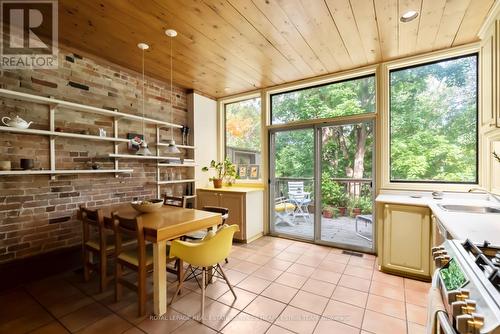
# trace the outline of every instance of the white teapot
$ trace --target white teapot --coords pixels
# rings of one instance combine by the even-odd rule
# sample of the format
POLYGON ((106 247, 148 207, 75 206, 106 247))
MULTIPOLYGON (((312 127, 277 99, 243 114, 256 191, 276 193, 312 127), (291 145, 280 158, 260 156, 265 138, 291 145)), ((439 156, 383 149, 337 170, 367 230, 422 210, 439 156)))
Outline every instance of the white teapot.
POLYGON ((17 116, 13 119, 12 119, 9 117, 3 117, 1 122, 7 126, 22 129, 26 129, 34 122, 27 122, 18 116, 17 116), (7 123, 6 121, 7 119, 7 123))

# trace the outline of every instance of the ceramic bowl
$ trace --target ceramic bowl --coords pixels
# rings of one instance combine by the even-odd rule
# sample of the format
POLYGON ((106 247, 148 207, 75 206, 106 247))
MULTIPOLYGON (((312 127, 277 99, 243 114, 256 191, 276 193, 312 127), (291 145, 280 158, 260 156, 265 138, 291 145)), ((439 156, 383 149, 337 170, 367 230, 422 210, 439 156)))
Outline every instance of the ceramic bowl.
POLYGON ((141 201, 135 201, 131 202, 131 206, 136 210, 143 213, 148 213, 155 212, 159 210, 163 207, 163 200, 159 199, 151 199, 153 200, 141 201))

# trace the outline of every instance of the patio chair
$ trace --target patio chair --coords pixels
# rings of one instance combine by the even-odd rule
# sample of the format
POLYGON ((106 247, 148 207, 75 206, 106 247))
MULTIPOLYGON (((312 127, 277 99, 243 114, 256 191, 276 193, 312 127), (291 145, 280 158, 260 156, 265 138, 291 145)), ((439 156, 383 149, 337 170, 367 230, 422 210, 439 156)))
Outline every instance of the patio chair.
POLYGON ((374 241, 370 238, 361 234, 358 229, 358 220, 364 222, 366 227, 367 224, 373 224, 373 218, 371 214, 366 214, 368 215, 357 215, 355 219, 355 233, 360 237, 370 242, 374 241))
POLYGON ((275 215, 276 213, 275 225, 280 224, 278 223, 283 223, 290 226, 295 226, 295 224, 294 223, 290 221, 290 217, 293 213, 295 210, 295 205, 289 202, 289 200, 284 197, 279 197, 275 199, 275 215))
POLYGON ((292 204, 295 204, 295 209, 293 212, 293 216, 294 220, 297 216, 303 217, 309 219, 310 215, 308 208, 308 206, 311 202, 310 193, 304 191, 304 182, 299 181, 297 182, 288 182, 288 196, 292 204))

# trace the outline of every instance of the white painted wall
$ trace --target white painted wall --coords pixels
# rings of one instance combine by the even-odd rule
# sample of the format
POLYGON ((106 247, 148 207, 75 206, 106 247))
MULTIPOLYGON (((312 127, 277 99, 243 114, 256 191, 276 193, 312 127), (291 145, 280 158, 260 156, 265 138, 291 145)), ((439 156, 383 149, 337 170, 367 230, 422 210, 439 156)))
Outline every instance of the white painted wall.
POLYGON ((187 98, 188 100, 188 110, 192 119, 191 123, 193 128, 195 152, 195 161, 197 165, 195 168, 195 187, 197 188, 209 186, 209 173, 201 171, 202 167, 209 165, 210 161, 217 158, 217 149, 218 145, 217 130, 217 104, 215 100, 203 96, 196 93, 190 93, 187 98))

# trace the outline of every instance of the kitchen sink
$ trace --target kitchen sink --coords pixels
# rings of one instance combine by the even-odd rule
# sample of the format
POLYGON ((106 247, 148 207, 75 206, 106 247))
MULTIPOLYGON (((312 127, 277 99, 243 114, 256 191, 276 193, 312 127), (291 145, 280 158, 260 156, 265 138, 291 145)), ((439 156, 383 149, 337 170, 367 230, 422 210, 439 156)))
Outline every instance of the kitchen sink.
POLYGON ((438 206, 442 209, 448 211, 462 212, 475 213, 496 213, 500 214, 500 207, 486 206, 472 206, 464 205, 444 204, 439 204, 438 206))

